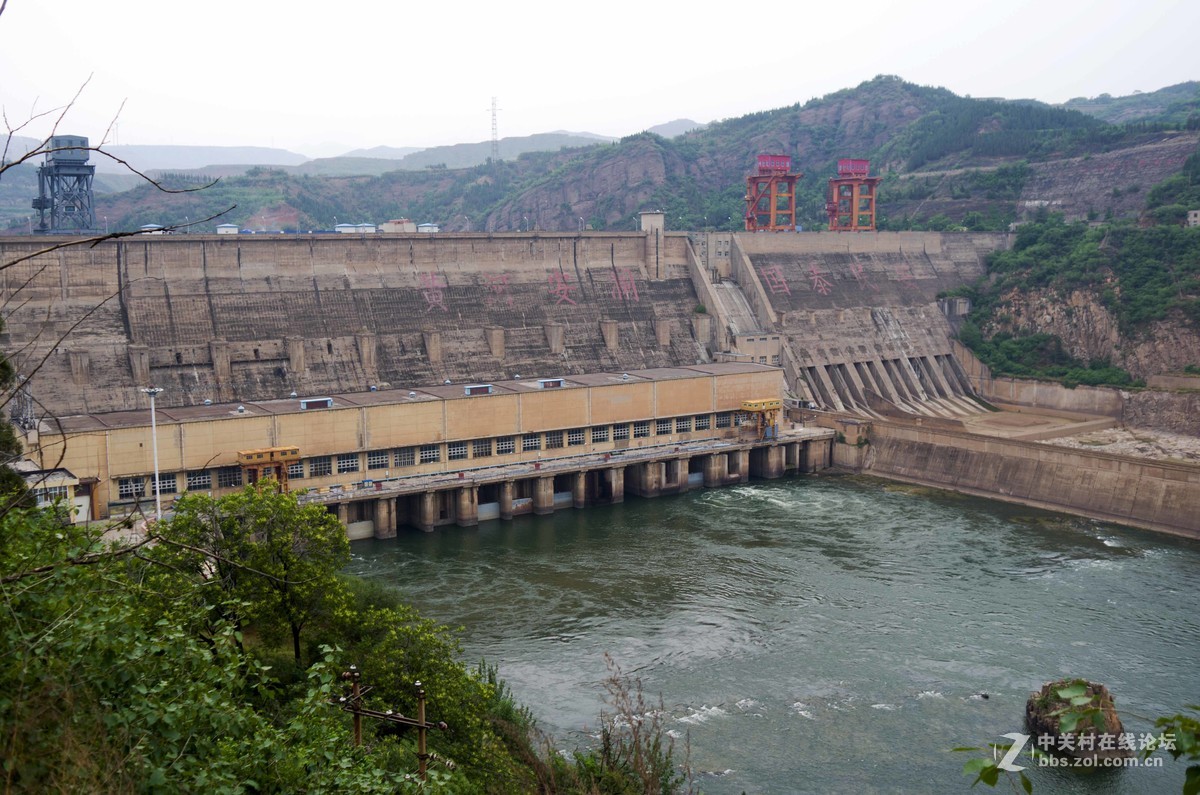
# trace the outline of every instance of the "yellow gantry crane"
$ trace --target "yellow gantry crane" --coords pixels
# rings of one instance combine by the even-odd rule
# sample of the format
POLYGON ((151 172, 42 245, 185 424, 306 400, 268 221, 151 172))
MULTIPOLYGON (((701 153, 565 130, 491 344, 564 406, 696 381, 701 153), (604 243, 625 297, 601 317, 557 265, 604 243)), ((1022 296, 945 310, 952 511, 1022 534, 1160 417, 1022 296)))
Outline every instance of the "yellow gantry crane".
POLYGON ((300 462, 301 458, 298 448, 287 446, 238 451, 238 463, 243 471, 243 481, 248 484, 257 483, 260 479, 273 478, 278 481, 283 492, 288 492, 288 466, 300 462))
POLYGON ((750 416, 756 428, 758 439, 773 439, 778 437, 779 420, 783 405, 781 399, 758 399, 742 401, 741 412, 750 416))

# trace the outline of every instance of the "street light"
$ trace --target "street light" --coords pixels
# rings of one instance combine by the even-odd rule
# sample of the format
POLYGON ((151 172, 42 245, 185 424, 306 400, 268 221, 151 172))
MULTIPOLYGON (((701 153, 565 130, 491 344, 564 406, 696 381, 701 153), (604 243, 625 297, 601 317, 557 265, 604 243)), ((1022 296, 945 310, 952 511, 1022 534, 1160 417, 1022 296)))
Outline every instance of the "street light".
POLYGON ((105 235, 109 234, 109 223, 107 217, 108 216, 103 216, 104 221, 105 225, 105 235))
POLYGON ((160 486, 159 465, 157 440, 155 398, 164 388, 152 387, 147 387, 140 390, 149 396, 151 408, 153 461, 154 471, 154 486, 156 510, 156 521, 161 521, 162 516, 160 486))

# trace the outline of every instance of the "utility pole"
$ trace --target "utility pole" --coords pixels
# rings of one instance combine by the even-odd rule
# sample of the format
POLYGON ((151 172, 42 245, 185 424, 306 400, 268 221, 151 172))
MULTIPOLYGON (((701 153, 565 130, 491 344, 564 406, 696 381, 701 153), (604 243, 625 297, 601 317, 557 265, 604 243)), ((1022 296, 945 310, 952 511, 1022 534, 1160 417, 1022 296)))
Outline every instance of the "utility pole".
POLYGON ((152 441, 154 476, 154 488, 156 511, 155 515, 156 521, 161 521, 162 516, 160 486, 159 463, 157 439, 155 397, 163 391, 163 388, 153 387, 148 387, 140 389, 150 397, 152 432, 152 441))
POLYGON ((445 722, 430 723, 426 719, 426 694, 422 683, 418 681, 414 683, 417 697, 417 718, 409 718, 392 710, 380 711, 364 707, 361 700, 371 688, 361 686, 361 672, 352 664, 348 670, 341 674, 341 679, 350 683, 351 690, 349 697, 343 696, 331 703, 353 714, 354 738, 354 746, 362 746, 362 716, 367 716, 383 721, 418 728, 418 773, 421 780, 425 782, 427 775, 427 763, 430 756, 427 750, 427 731, 434 728, 443 730, 449 728, 445 722))

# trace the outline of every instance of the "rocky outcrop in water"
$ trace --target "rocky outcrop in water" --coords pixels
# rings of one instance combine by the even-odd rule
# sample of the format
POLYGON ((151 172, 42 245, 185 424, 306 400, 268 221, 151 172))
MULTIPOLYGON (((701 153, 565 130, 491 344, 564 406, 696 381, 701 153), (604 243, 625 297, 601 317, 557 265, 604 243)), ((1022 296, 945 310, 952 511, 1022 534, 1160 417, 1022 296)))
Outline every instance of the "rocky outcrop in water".
POLYGON ((1026 704, 1026 728, 1036 741, 1046 736, 1053 738, 1053 745, 1038 741, 1038 747, 1069 758, 1092 758, 1097 759, 1130 757, 1132 753, 1129 749, 1120 747, 1119 739, 1124 733, 1124 728, 1116 712, 1112 697, 1105 686, 1080 679, 1051 681, 1031 695, 1026 704), (1074 725, 1067 719, 1064 732, 1064 720, 1072 712, 1083 714, 1074 725))

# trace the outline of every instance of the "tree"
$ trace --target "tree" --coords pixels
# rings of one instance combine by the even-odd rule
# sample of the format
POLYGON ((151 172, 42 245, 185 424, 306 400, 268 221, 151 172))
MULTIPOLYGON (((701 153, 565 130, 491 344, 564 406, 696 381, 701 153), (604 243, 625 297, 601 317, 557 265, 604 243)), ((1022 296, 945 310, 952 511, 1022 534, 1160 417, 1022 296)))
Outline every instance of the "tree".
POLYGON ((337 572, 349 561, 349 543, 340 522, 320 504, 300 505, 295 495, 282 492, 275 481, 267 480, 217 500, 202 493, 188 493, 176 502, 174 516, 154 530, 167 542, 156 554, 176 570, 186 570, 195 578, 207 578, 225 592, 234 603, 244 604, 244 616, 262 636, 272 640, 290 632, 295 663, 302 661, 301 632, 316 617, 329 612, 341 593, 337 572))

